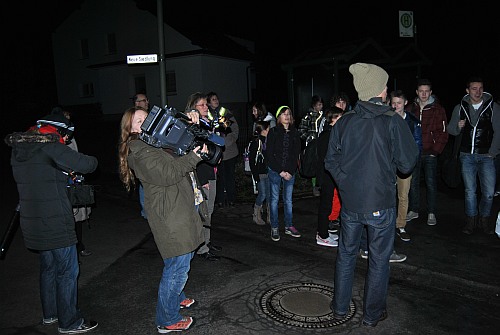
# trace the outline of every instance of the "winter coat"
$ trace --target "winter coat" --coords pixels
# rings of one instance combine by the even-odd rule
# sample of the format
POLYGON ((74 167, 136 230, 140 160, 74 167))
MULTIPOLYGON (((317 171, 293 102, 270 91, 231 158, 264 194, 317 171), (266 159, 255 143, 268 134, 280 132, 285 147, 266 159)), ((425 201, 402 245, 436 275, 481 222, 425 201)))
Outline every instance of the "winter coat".
POLYGON ((269 168, 276 172, 280 173, 281 171, 285 171, 293 175, 297 172, 300 152, 301 149, 300 136, 296 128, 292 124, 287 132, 281 124, 280 124, 275 127, 271 128, 267 136, 266 144, 265 157, 269 168))
POLYGON ((447 143, 449 135, 446 131, 447 119, 446 111, 439 103, 435 97, 431 96, 429 99, 429 103, 422 109, 420 109, 418 98, 412 103, 407 112, 412 113, 416 118, 420 120, 422 131, 422 155, 434 155, 436 156, 442 153, 447 143))
POLYGON ((337 185, 343 208, 356 213, 373 213, 380 210, 396 207, 396 173, 398 169, 403 173, 408 174, 413 170, 419 156, 419 150, 406 122, 388 106, 381 103, 381 99, 374 98, 369 102, 359 101, 353 111, 343 115, 332 128, 325 163, 325 167, 333 177, 337 185))
POLYGON ((189 173, 195 171, 197 164, 202 160, 192 151, 183 156, 178 157, 166 152, 162 149, 151 146, 140 140, 131 140, 130 145, 130 150, 127 160, 130 167, 143 186, 144 190, 145 209, 148 215, 148 222, 158 249, 163 259, 182 255, 192 252, 200 246, 204 241, 202 234, 202 221, 195 205, 195 199, 192 179, 189 173))
POLYGON ((75 171, 83 173, 91 173, 97 168, 98 164, 97 158, 80 153, 59 142, 59 135, 54 133, 46 134, 39 134, 31 132, 24 133, 14 133, 7 136, 4 141, 12 147, 11 164, 19 195, 20 213, 20 223, 26 247, 35 250, 49 250, 71 246, 77 243, 72 207, 67 194, 68 175, 62 172, 75 171))
POLYGON ((266 141, 266 137, 261 135, 260 135, 252 140, 249 146, 249 161, 250 165, 251 173, 256 183, 260 182, 260 174, 267 174, 268 167, 265 159, 264 152, 265 145, 266 141))
POLYGON ((230 125, 226 130, 221 129, 222 127, 220 126, 215 129, 217 135, 224 137, 225 145, 222 160, 227 160, 238 156, 239 152, 237 142, 239 134, 239 127, 235 117, 234 116, 231 111, 223 107, 219 106, 216 110, 209 107, 210 115, 214 115, 214 117, 218 115, 222 116, 229 121, 230 125))

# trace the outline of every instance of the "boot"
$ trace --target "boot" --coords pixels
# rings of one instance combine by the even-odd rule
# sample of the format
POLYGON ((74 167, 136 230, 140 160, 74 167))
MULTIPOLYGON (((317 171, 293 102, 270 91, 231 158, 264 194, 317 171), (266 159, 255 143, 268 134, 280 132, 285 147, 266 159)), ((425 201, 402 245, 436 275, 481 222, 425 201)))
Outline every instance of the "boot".
POLYGON ((253 220, 257 225, 265 225, 265 223, 262 219, 262 206, 260 206, 254 205, 253 220))
POLYGON ((477 216, 471 217, 467 216, 466 219, 466 223, 462 231, 464 233, 468 235, 471 235, 476 227, 477 216))
POLYGON ((491 224, 490 223, 490 217, 480 217, 480 224, 483 231, 485 233, 489 235, 495 234, 494 233, 493 225, 491 224))
POLYGON ((267 210, 266 212, 267 216, 266 220, 267 224, 270 224, 271 223, 270 218, 270 207, 268 203, 267 206, 267 210))

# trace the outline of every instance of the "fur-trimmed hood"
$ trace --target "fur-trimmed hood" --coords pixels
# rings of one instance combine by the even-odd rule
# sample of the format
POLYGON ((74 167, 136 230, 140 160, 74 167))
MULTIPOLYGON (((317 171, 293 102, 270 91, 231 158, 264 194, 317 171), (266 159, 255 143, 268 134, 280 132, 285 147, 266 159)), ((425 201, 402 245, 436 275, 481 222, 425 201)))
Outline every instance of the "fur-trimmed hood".
POLYGON ((29 159, 39 150, 48 143, 55 143, 59 142, 60 136, 54 133, 41 134, 34 132, 29 131, 27 132, 17 132, 7 135, 4 140, 8 146, 12 147, 13 151, 12 153, 17 161, 24 161, 29 159))

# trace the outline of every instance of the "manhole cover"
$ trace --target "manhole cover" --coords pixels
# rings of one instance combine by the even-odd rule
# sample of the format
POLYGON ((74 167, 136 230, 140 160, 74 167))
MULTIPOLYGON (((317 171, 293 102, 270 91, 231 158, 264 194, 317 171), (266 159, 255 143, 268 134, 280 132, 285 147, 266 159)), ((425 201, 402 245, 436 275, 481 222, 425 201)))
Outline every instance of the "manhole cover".
POLYGON ((334 319, 330 306, 335 290, 331 287, 310 283, 285 283, 272 288, 263 294, 259 302, 264 313, 275 320, 288 325, 305 328, 326 328, 335 326, 343 323, 350 319, 355 313, 355 306, 352 300, 350 304, 349 311, 344 319, 339 321, 334 319))

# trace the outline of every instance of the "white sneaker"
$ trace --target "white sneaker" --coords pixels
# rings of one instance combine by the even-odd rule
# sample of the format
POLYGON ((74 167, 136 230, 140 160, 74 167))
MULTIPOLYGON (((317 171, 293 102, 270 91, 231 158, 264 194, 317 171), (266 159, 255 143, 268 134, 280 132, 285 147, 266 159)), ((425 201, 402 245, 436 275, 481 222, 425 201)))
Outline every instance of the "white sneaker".
POLYGON ((437 223, 437 221, 435 215, 433 213, 429 213, 428 216, 427 225, 432 226, 436 225, 437 223))
POLYGON ((404 262, 407 258, 407 256, 403 254, 397 254, 394 250, 392 254, 391 254, 389 262, 391 263, 398 262, 404 262))
POLYGON ((368 251, 366 250, 360 249, 360 256, 364 259, 368 259, 368 251))
POLYGON ((406 220, 407 222, 413 220, 413 219, 417 219, 419 216, 418 212, 410 211, 409 211, 407 215, 406 220))
MULTIPOLYGON (((316 241, 318 245, 330 247, 337 247, 338 245, 338 241, 333 239, 332 236, 334 234, 330 234, 328 238, 326 239, 321 238, 317 233, 316 237, 316 241)), ((338 240, 338 235, 337 238, 338 240)))

